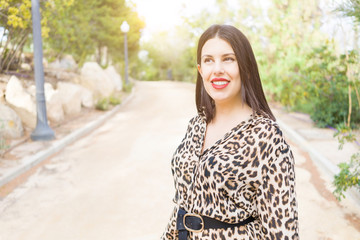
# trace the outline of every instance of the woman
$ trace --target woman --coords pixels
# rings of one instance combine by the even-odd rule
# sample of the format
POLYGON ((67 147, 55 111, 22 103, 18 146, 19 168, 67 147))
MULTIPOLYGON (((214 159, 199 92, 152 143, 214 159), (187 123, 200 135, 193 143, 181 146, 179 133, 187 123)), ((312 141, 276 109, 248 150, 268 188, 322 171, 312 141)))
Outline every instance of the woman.
POLYGON ((174 177, 176 190, 174 211, 162 239, 205 239, 298 239, 298 219, 295 186, 294 159, 289 146, 285 141, 265 98, 262 87, 254 54, 246 37, 235 27, 228 25, 213 25, 205 31, 199 39, 197 54, 198 72, 196 88, 196 104, 199 115, 190 120, 185 137, 173 156, 172 163, 172 173, 174 177))

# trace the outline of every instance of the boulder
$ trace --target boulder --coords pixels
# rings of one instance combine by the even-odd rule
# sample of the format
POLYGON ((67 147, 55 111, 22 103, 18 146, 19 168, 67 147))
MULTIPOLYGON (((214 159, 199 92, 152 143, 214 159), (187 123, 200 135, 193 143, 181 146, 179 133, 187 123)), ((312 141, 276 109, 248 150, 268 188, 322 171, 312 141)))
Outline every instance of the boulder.
POLYGON ((65 115, 72 115, 77 114, 81 112, 82 98, 82 88, 76 84, 64 82, 58 82, 57 85, 57 90, 61 99, 62 105, 65 115))
MULTIPOLYGON (((48 100, 54 92, 55 91, 51 84, 46 82, 45 84, 44 82, 44 88, 46 101, 48 101, 48 100)), ((36 86, 33 84, 31 85, 27 88, 27 92, 34 98, 32 99, 36 99, 36 86)))
POLYGON ((79 88, 80 86, 82 92, 81 95, 81 100, 82 106, 88 108, 92 108, 94 105, 94 101, 92 92, 86 88, 79 85, 79 88))
POLYGON ((122 81, 121 77, 116 70, 114 66, 109 66, 109 67, 105 69, 105 72, 112 81, 114 85, 115 89, 115 90, 120 91, 122 90, 122 81))
POLYGON ((14 110, 7 106, 2 104, 0 104, 0 136, 2 136, 6 139, 14 138, 18 138, 22 136, 24 132, 20 117, 18 116, 14 110))
MULTIPOLYGON (((64 112, 61 98, 58 91, 54 89, 50 83, 45 83, 44 86, 47 114, 47 118, 52 122, 58 123, 64 120, 64 112)), ((28 91, 34 98, 36 94, 36 89, 35 85, 32 85, 28 88, 28 91)))
POLYGON ((71 55, 65 55, 59 59, 56 59, 56 60, 52 62, 47 64, 48 66, 48 68, 55 69, 70 70, 74 70, 78 67, 77 66, 76 62, 71 55))
POLYGON ((3 82, 0 82, 0 104, 4 104, 5 102, 5 96, 6 86, 7 84, 3 82))
POLYGON ((59 123, 63 121, 65 117, 65 115, 63 107, 63 101, 60 94, 59 90, 55 90, 51 95, 46 97, 47 101, 46 105, 47 111, 47 116, 50 121, 55 123, 59 123))
POLYGON ((21 63, 21 67, 20 65, 21 69, 28 71, 31 71, 32 69, 31 65, 27 63, 21 63))
POLYGON ((96 62, 86 62, 82 68, 81 71, 81 80, 80 84, 85 87, 89 89, 93 94, 93 95, 96 101, 97 100, 101 98, 108 97, 114 93, 115 87, 112 79, 105 72, 96 62))
POLYGON ((11 107, 20 117, 23 123, 31 128, 35 128, 36 124, 36 106, 35 101, 28 92, 24 89, 22 84, 20 80, 16 77, 12 76, 9 81, 6 87, 5 96, 6 101, 11 107))

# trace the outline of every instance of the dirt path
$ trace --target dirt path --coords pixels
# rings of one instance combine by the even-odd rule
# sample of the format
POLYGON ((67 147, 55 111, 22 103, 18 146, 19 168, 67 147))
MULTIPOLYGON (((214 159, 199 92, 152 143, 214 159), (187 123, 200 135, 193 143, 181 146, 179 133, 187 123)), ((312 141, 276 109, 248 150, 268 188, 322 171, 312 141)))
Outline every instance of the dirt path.
MULTIPOLYGON (((190 84, 169 82, 137 82, 135 96, 109 121, 91 134, 76 142, 54 157, 24 184, 18 188, 0 202, 0 240, 37 240, 78 239, 97 240, 101 239, 142 240, 159 239, 172 209, 173 185, 170 169, 170 161, 172 154, 184 135, 188 120, 195 114, 194 97, 194 86, 190 84)), ((301 238, 306 240, 321 239, 327 240, 360 239, 359 227, 356 216, 360 216, 359 211, 351 202, 345 202, 341 205, 335 201, 330 193, 329 183, 319 170, 312 164, 310 159, 293 143, 293 149, 297 163, 297 184, 299 204, 301 238)))

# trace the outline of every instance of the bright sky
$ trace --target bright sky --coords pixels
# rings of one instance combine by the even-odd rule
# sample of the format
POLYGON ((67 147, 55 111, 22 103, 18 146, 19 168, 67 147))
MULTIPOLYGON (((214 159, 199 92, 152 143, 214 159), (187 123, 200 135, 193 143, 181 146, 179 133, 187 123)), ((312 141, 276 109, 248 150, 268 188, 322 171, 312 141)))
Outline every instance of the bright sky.
MULTIPOLYGON (((143 33, 143 38, 145 39, 153 33, 162 30, 171 30, 176 25, 181 24, 183 16, 191 16, 195 15, 204 9, 212 10, 216 0, 127 0, 136 4, 139 15, 145 19, 146 25, 145 29, 143 33)), ((352 31, 351 23, 344 23, 346 26, 339 31, 339 24, 336 22, 344 22, 344 19, 340 19, 328 16, 329 17, 324 18, 323 27, 322 27, 324 31, 331 35, 342 39, 339 41, 344 41, 348 42, 352 40, 350 32, 352 31), (348 33, 347 40, 344 39, 344 33, 348 33), (341 36, 336 36, 338 32, 341 36)), ((330 8, 329 4, 333 0, 321 0, 323 9, 330 8)), ((257 0, 262 7, 267 7, 272 0, 257 0)), ((229 5, 235 8, 239 6, 239 0, 228 0, 229 5)))
POLYGON ((173 26, 181 24, 182 20, 182 16, 190 16, 195 14, 199 12, 206 7, 209 8, 216 0, 129 0, 136 4, 139 15, 145 18, 146 26, 145 30, 149 33, 154 32, 160 30, 170 30, 173 26))
MULTIPOLYGON (((127 0, 136 4, 138 12, 140 16, 144 17, 146 24, 145 30, 143 35, 149 35, 157 31, 162 30, 170 30, 175 26, 181 24, 183 20, 182 17, 186 17, 193 16, 199 13, 204 9, 208 9, 210 12, 214 10, 216 0, 127 0)), ((239 7, 239 0, 227 0, 228 4, 235 9, 239 7)), ((257 1, 263 6, 268 6, 270 0, 252 0, 257 1)))

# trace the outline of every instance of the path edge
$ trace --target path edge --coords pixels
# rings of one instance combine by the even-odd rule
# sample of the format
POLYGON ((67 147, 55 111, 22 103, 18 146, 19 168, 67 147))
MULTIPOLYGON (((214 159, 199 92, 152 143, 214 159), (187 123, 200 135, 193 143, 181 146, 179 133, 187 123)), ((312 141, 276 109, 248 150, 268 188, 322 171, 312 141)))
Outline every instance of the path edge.
MULTIPOLYGON (((282 121, 277 118, 277 122, 288 138, 293 142, 298 145, 303 151, 307 152, 314 163, 319 167, 332 179, 333 179, 335 175, 339 173, 340 171, 339 167, 334 164, 313 147, 309 143, 308 141, 293 129, 286 124, 282 121)), ((360 207, 360 193, 351 188, 344 193, 347 198, 351 198, 360 207)))
POLYGON ((27 156, 21 159, 22 164, 6 173, 0 177, 0 188, 11 182, 13 180, 25 173, 45 160, 51 156, 59 152, 69 145, 73 143, 77 140, 88 134, 97 128, 114 115, 129 101, 133 98, 136 86, 133 86, 131 93, 128 95, 122 103, 116 106, 112 109, 96 119, 88 123, 83 127, 73 132, 62 138, 51 143, 51 146, 31 156, 27 156))

